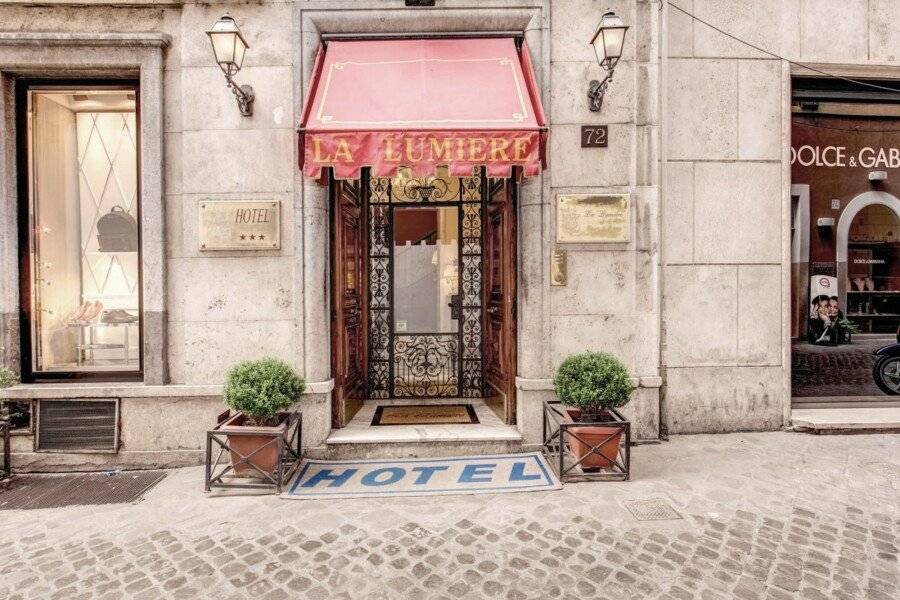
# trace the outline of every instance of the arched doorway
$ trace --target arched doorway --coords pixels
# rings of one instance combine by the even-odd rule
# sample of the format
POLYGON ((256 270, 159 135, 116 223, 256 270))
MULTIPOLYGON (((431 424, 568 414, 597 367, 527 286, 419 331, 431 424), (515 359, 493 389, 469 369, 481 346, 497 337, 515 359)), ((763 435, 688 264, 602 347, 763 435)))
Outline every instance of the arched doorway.
POLYGON ((900 199, 886 192, 872 191, 857 195, 846 207, 841 215, 836 228, 836 250, 837 274, 840 304, 864 332, 895 332, 900 324, 900 199))

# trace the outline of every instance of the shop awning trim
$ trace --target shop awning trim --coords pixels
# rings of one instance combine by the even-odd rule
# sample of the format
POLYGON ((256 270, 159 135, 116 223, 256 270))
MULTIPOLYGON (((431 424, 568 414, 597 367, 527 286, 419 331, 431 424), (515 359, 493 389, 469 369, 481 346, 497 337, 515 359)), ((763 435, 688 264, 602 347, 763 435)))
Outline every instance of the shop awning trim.
POLYGON ((437 166, 447 166, 453 175, 470 175, 474 167, 485 166, 490 177, 510 177, 513 167, 520 167, 525 176, 536 176, 545 165, 547 128, 526 43, 518 47, 513 37, 498 38, 353 40, 334 40, 318 49, 312 80, 300 124, 300 165, 305 175, 320 180, 329 166, 337 179, 356 179, 362 167, 370 167, 374 176, 394 176, 400 167, 410 167, 416 176, 434 175, 437 166))

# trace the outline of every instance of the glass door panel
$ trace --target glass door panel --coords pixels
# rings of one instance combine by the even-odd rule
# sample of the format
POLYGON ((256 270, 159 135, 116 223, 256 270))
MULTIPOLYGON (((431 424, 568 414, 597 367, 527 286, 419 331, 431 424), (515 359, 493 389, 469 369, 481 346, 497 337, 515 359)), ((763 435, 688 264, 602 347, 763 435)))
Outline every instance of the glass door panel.
POLYGON ((394 286, 394 333, 450 333, 458 331, 458 318, 459 206, 448 207, 395 208, 393 214, 393 232, 394 254, 393 272, 394 286))

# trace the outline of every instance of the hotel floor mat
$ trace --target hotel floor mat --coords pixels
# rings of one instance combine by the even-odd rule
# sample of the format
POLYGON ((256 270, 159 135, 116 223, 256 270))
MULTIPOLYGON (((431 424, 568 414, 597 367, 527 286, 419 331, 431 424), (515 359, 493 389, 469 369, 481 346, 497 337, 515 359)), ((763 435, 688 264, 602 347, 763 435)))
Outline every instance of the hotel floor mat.
POLYGON ((558 490, 562 486, 540 453, 530 453, 464 457, 357 460, 338 461, 304 460, 301 470, 282 497, 290 499, 309 499, 383 497, 494 493, 558 490))
POLYGON ((417 405, 378 405, 372 422, 372 426, 407 425, 456 424, 477 424, 479 421, 472 404, 449 404, 445 405, 435 404, 431 405, 425 404, 417 405))

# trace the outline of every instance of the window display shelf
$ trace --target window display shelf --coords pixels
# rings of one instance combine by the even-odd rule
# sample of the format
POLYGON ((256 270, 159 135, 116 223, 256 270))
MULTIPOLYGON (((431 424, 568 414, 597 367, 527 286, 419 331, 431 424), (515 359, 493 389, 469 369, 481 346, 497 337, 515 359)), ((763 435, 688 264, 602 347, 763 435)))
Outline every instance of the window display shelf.
POLYGON ((126 345, 119 343, 93 343, 89 344, 81 344, 76 346, 76 348, 86 350, 95 350, 118 349, 124 349, 126 345))
POLYGON ((900 291, 896 290, 871 290, 873 291, 865 290, 851 290, 846 293, 856 295, 862 295, 866 294, 871 295, 900 295, 900 291))
POLYGON ((900 314, 894 313, 850 313, 845 316, 848 318, 896 318, 900 317, 900 314))
POLYGON ((101 327, 105 328, 107 327, 138 326, 140 322, 136 320, 132 322, 110 323, 101 322, 83 323, 70 323, 66 326, 71 327, 80 327, 84 328, 86 327, 97 328, 101 327))
POLYGON ((67 326, 79 329, 80 343, 76 344, 77 354, 77 363, 78 367, 86 365, 96 365, 100 361, 123 365, 137 362, 130 357, 131 346, 130 341, 132 335, 131 330, 139 326, 139 321, 118 323, 106 323, 98 321, 87 323, 71 323, 67 326), (122 342, 104 342, 96 341, 101 334, 97 330, 121 330, 122 342), (114 358, 99 358, 95 356, 95 351, 105 351, 107 350, 121 351, 122 356, 114 358))

